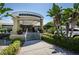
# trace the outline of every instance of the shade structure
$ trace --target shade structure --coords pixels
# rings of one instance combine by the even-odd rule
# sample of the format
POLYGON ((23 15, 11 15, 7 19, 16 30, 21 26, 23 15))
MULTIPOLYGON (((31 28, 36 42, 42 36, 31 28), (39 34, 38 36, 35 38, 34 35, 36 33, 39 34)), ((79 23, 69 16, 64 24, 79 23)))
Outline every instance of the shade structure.
POLYGON ((24 11, 16 11, 18 12, 14 12, 12 13, 13 19, 12 17, 14 25, 13 26, 13 31, 12 29, 13 33, 16 33, 20 28, 20 24, 23 25, 27 25, 40 26, 41 29, 43 29, 43 21, 44 17, 43 16, 39 14, 34 12, 24 11))

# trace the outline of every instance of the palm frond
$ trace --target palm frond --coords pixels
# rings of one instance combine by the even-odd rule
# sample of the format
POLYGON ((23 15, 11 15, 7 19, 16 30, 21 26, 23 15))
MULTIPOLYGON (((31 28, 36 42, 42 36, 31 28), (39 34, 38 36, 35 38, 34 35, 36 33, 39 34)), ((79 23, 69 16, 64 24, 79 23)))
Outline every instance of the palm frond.
POLYGON ((49 9, 47 17, 48 16, 52 17, 55 16, 57 13, 58 15, 61 11, 61 7, 60 7, 54 3, 53 4, 53 5, 51 9, 49 9))
POLYGON ((10 16, 13 17, 12 14, 7 13, 3 16, 6 17, 10 16))
POLYGON ((4 6, 5 4, 4 3, 0 3, 0 11, 4 6))
POLYGON ((0 10, 0 14, 4 14, 6 12, 14 10, 10 8, 4 8, 0 10))

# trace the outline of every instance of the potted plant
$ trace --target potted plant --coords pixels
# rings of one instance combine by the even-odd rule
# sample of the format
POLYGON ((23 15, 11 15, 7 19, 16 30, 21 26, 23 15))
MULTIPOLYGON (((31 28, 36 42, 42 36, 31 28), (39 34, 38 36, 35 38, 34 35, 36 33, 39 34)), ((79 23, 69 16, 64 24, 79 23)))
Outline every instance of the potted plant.
POLYGON ((22 34, 23 33, 22 30, 18 30, 17 32, 18 34, 22 34))

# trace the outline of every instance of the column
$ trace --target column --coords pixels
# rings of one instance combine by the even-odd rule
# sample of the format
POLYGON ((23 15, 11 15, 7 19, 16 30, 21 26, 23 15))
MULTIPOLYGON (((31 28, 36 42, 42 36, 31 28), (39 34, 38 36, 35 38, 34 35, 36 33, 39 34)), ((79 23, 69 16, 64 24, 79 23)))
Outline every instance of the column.
POLYGON ((40 24, 41 32, 43 32, 44 31, 43 26, 43 19, 40 19, 40 24))
POLYGON ((0 28, 2 28, 3 27, 1 22, 0 24, 0 28))
POLYGON ((20 27, 19 26, 19 22, 18 18, 13 18, 13 27, 12 32, 13 34, 17 34, 17 30, 18 31, 20 27))

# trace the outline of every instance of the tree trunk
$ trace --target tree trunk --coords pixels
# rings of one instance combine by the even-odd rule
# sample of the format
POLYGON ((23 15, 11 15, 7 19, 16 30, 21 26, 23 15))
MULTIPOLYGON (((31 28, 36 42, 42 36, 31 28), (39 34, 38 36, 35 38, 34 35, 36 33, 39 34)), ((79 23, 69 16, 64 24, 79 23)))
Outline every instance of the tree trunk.
POLYGON ((76 24, 76 21, 72 21, 71 26, 70 38, 71 36, 72 38, 73 31, 76 24))
POLYGON ((57 23, 56 24, 56 20, 54 20, 54 24, 57 32, 57 35, 59 35, 59 27, 57 23))
POLYGON ((76 24, 79 17, 77 12, 76 11, 72 14, 71 25, 71 29, 70 38, 72 36, 74 28, 76 24))
POLYGON ((68 38, 69 30, 69 22, 67 22, 66 25, 66 38, 68 38))
POLYGON ((74 27, 71 28, 70 36, 71 38, 73 33, 74 27))
POLYGON ((55 25, 57 32, 58 37, 59 35, 59 31, 61 26, 60 23, 60 17, 58 15, 53 17, 54 21, 54 25, 55 25))

